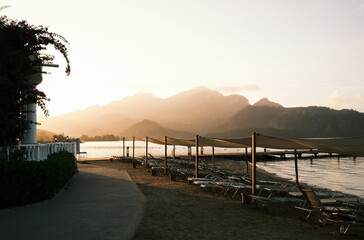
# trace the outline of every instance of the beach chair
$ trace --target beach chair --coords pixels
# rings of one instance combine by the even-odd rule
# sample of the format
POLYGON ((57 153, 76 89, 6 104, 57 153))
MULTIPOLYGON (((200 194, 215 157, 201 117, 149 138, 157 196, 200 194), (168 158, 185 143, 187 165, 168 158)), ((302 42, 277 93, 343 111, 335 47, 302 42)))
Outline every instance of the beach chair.
POLYGON ((361 213, 354 209, 340 206, 328 206, 322 203, 314 191, 309 187, 298 186, 305 200, 305 204, 303 207, 297 206, 296 209, 309 213, 308 214, 305 219, 309 219, 311 216, 315 216, 315 219, 322 224, 326 224, 328 221, 340 224, 340 233, 346 234, 348 230, 351 226, 356 225, 364 226, 364 217, 361 213))
POLYGON ((342 204, 342 206, 348 207, 353 209, 357 211, 357 212, 364 213, 364 201, 356 197, 348 196, 343 198, 342 197, 336 198, 337 197, 333 198, 338 202, 342 204))
POLYGON ((302 205, 305 201, 301 199, 293 197, 282 197, 268 196, 268 197, 257 195, 249 195, 249 196, 253 201, 253 202, 257 208, 267 208, 269 212, 273 213, 275 215, 279 213, 279 212, 284 206, 295 207, 298 205, 302 205))
POLYGON ((215 175, 209 174, 204 177, 202 178, 191 177, 187 178, 187 180, 189 183, 193 183, 195 181, 208 181, 212 179, 214 176, 215 178, 215 175))
POLYGON ((222 180, 222 178, 218 176, 214 176, 208 179, 204 179, 202 177, 201 179, 195 178, 198 180, 194 180, 191 182, 195 185, 207 184, 222 180))
MULTIPOLYGON (((242 183, 235 183, 230 186, 228 190, 234 190, 234 192, 231 197, 232 198, 234 198, 239 192, 242 193, 248 194, 252 192, 252 187, 253 186, 242 183)), ((257 190, 260 192, 261 192, 261 188, 260 185, 256 185, 257 190)))

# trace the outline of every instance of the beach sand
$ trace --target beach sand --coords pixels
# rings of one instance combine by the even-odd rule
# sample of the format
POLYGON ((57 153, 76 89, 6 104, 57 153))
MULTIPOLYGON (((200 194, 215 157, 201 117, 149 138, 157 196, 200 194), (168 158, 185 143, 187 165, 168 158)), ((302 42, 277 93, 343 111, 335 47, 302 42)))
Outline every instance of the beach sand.
MULTIPOLYGON (((302 216, 292 209, 284 208, 276 216, 265 209, 258 209, 253 205, 242 204, 240 195, 232 199, 187 183, 185 179, 177 177, 177 181, 171 181, 169 175, 158 172, 156 176, 152 176, 149 169, 138 166, 134 170, 131 163, 124 163, 114 160, 113 162, 105 161, 89 161, 89 163, 127 171, 147 198, 147 205, 144 217, 133 239, 250 239, 331 239, 363 239, 357 229, 353 228, 349 235, 339 235, 339 227, 335 225, 323 225, 310 221, 302 221, 302 216)), ((216 165, 237 169, 241 169, 243 165, 238 161, 220 159, 216 165)), ((264 176, 273 178, 275 177, 259 170, 258 177, 264 176)))

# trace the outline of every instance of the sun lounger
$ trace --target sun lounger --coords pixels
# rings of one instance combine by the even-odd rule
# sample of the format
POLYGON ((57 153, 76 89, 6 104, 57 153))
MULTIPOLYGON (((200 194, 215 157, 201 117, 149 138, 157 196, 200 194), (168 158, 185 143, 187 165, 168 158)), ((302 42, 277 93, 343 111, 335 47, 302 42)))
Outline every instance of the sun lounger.
POLYGON ((207 189, 208 188, 214 191, 219 190, 221 190, 221 193, 224 193, 229 186, 234 183, 234 181, 227 179, 218 178, 214 178, 210 181, 206 181, 199 184, 201 188, 207 189))
POLYGON ((208 179, 201 179, 192 181, 193 184, 198 185, 210 183, 217 181, 223 180, 222 179, 222 178, 218 176, 213 176, 212 178, 208 179))
POLYGON ((260 204, 263 208, 267 208, 269 212, 273 212, 274 214, 278 214, 282 207, 286 205, 292 207, 294 207, 298 205, 302 205, 304 202, 304 200, 298 198, 292 197, 267 197, 256 195, 249 195, 252 199, 256 207, 260 207, 260 204))
POLYGON ((316 194, 311 188, 299 186, 299 187, 306 202, 304 207, 295 207, 300 210, 307 212, 306 220, 310 218, 310 216, 314 216, 321 223, 326 224, 327 221, 338 223, 340 224, 340 233, 346 234, 350 226, 357 225, 364 225, 364 217, 357 211, 351 208, 338 207, 334 206, 325 206, 321 201, 316 194))
MULTIPOLYGON (((233 199, 236 195, 236 194, 240 192, 241 193, 251 193, 252 191, 252 186, 250 185, 248 185, 241 183, 237 184, 232 184, 229 189, 229 190, 232 189, 230 190, 235 190, 235 191, 232 196, 233 199)), ((257 190, 260 191, 261 191, 261 189, 259 185, 256 185, 257 190)))
POLYGON ((209 174, 207 175, 206 176, 202 178, 198 178, 194 177, 187 178, 187 181, 191 182, 201 180, 209 180, 213 177, 215 176, 211 174, 209 174))
POLYGON ((333 198, 337 201, 336 202, 343 204, 341 205, 347 207, 354 209, 359 212, 364 212, 364 202, 358 198, 351 197, 347 197, 345 198, 333 198))

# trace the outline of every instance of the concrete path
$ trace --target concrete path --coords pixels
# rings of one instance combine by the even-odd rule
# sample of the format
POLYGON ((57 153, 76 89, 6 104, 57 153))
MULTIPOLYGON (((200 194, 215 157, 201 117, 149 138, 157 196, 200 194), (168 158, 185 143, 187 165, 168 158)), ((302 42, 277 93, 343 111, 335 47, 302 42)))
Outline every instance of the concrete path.
POLYGON ((35 239, 39 240, 74 239, 80 240, 85 239, 89 240, 94 239, 131 239, 142 218, 147 200, 126 172, 85 164, 79 164, 79 175, 75 178, 70 186, 54 199, 24 207, 0 210, 0 240, 7 240, 35 239))

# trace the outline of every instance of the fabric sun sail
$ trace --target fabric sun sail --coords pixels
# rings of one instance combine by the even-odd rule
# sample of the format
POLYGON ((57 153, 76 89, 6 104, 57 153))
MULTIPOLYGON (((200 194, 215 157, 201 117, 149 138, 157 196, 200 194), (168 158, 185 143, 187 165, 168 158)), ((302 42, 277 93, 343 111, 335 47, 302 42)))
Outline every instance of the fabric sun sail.
MULTIPOLYGON (((258 147, 276 149, 295 149, 299 150, 310 149, 314 149, 321 152, 334 153, 350 156, 364 157, 364 136, 343 138, 308 139, 290 138, 284 138, 268 136, 257 134, 256 137, 256 146, 258 147)), ((252 139, 251 137, 237 138, 208 138, 199 136, 199 146, 206 146, 226 148, 242 148, 251 147, 252 139)), ((193 139, 189 140, 185 139, 172 138, 168 137, 167 142, 168 145, 177 145, 193 147, 195 146, 195 140, 193 139)), ((152 138, 148 138, 149 143, 164 144, 164 141, 152 138)), ((145 138, 134 138, 138 141, 145 141, 145 138)))

